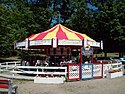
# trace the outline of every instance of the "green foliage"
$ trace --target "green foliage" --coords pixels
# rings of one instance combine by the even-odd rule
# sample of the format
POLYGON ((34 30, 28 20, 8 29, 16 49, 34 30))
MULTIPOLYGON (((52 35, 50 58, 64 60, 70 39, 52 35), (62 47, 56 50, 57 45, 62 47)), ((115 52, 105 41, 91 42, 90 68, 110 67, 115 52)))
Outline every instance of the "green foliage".
POLYGON ((104 42, 104 47, 106 52, 116 51, 125 52, 124 48, 125 46, 125 44, 123 44, 125 41, 125 33, 124 29, 125 25, 125 17, 123 16, 125 13, 124 5, 125 1, 120 1, 122 0, 117 1, 113 0, 108 0, 107 2, 99 3, 98 6, 100 9, 98 14, 96 18, 96 26, 95 31, 96 29, 96 35, 95 35, 98 40, 101 40, 101 37, 104 42))
POLYGON ((104 41, 104 45, 105 51, 119 51, 124 52, 125 50, 124 51, 125 43, 124 45, 125 39, 125 1, 121 0, 101 0, 100 2, 96 0, 91 0, 91 4, 94 6, 98 7, 98 10, 93 10, 88 8, 87 3, 90 0, 0 0, 0 52, 0 56, 9 56, 13 55, 17 53, 17 51, 15 51, 13 46, 15 42, 23 41, 25 38, 35 33, 40 33, 38 32, 44 31, 50 28, 52 24, 52 20, 56 20, 58 22, 59 11, 60 12, 61 24, 62 24, 78 32, 87 34, 88 35, 94 39, 98 41, 102 40, 104 41), (110 44, 114 44, 115 45, 110 45, 110 44))
POLYGON ((25 2, 25 0, 5 0, 0 2, 0 33, 0 50, 0 56, 10 56, 16 53, 14 49, 14 43, 19 41, 23 41, 25 38, 34 33, 38 33, 40 29, 41 31, 42 29, 43 28, 39 28, 42 27, 46 28, 52 24, 48 21, 50 21, 50 13, 52 17, 51 11, 48 10, 48 8, 38 7, 36 7, 36 5, 32 4, 29 3, 31 2, 25 2), (36 10, 32 10, 35 6, 36 8, 34 9, 36 10))

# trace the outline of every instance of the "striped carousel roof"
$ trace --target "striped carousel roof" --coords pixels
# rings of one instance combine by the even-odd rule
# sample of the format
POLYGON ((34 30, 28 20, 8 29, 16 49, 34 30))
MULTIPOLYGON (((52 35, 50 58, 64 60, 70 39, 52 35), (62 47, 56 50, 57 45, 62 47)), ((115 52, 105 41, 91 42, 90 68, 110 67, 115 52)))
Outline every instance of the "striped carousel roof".
POLYGON ((46 31, 36 34, 31 35, 28 39, 31 40, 38 40, 51 39, 55 37, 57 37, 57 39, 62 40, 62 39, 69 40, 83 40, 85 38, 90 41, 96 41, 94 40, 85 34, 83 34, 79 33, 67 28, 67 27, 64 26, 60 24, 57 24, 57 25, 46 31))

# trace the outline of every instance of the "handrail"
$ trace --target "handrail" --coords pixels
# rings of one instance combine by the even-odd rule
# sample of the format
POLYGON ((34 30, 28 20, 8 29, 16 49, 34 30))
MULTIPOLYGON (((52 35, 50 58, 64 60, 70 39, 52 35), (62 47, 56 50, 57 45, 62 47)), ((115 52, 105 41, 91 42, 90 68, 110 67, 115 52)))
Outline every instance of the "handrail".
POLYGON ((0 72, 9 72, 13 74, 13 77, 15 73, 31 74, 36 74, 38 77, 39 74, 43 75, 41 74, 50 75, 57 75, 61 76, 62 75, 66 77, 67 77, 67 67, 48 67, 34 66, 24 66, 10 65, 0 65, 0 72), (64 71, 61 71, 62 70, 64 71))
POLYGON ((10 62, 4 62, 0 63, 2 65, 14 65, 12 64, 17 65, 21 64, 21 61, 14 61, 10 62))

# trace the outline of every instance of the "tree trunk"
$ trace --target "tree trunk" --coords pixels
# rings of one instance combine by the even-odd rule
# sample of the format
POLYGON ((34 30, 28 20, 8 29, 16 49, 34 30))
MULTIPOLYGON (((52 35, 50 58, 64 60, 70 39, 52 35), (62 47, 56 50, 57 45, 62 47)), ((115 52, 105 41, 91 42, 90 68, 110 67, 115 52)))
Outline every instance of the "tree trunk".
POLYGON ((124 54, 123 52, 119 52, 119 58, 122 58, 124 54))
POLYGON ((104 52, 104 56, 106 59, 107 55, 107 52, 104 52))

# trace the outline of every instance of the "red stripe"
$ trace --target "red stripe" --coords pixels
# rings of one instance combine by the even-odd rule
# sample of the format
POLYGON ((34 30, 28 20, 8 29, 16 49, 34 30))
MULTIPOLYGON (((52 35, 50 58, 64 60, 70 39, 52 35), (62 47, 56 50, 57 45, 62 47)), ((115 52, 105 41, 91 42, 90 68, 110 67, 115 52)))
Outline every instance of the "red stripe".
POLYGON ((75 33, 82 41, 84 38, 82 35, 75 33))
POLYGON ((49 31, 50 30, 47 30, 48 32, 45 31, 40 33, 37 37, 32 40, 42 40, 47 34, 51 32, 57 28, 57 24, 54 29, 53 27, 53 29, 49 31))
POLYGON ((71 30, 67 28, 64 26, 63 25, 64 30, 65 28, 66 30, 75 34, 82 40, 84 39, 84 37, 78 33, 74 31, 74 32, 72 32, 74 30, 71 30))
POLYGON ((67 41, 68 37, 66 35, 63 31, 60 25, 59 24, 59 28, 56 36, 58 39, 66 39, 67 41))
POLYGON ((41 40, 48 34, 43 32, 41 33, 35 38, 32 40, 41 40))

